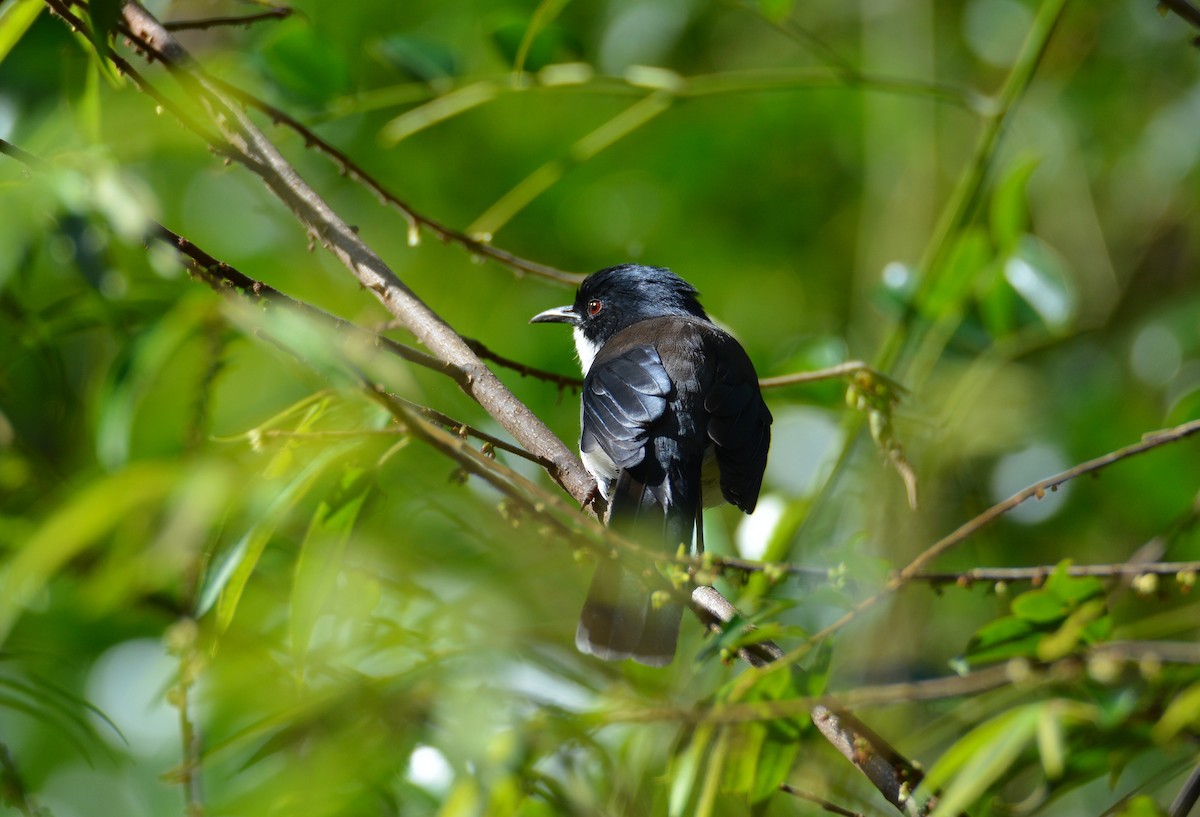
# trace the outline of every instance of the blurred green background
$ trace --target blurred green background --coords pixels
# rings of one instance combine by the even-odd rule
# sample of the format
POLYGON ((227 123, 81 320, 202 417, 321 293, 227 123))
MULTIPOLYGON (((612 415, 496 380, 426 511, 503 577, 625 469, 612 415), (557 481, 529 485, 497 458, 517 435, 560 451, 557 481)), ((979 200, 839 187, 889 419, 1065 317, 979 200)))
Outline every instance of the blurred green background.
MULTIPOLYGON (((766 733, 646 718, 647 711, 723 701, 744 667, 720 662, 689 620, 676 664, 664 671, 603 664, 574 652, 572 637, 590 566, 437 453, 402 436, 345 372, 330 334, 222 297, 188 275, 179 257, 142 236, 155 219, 252 277, 364 327, 385 329, 389 316, 247 171, 216 159, 200 139, 96 58, 89 42, 30 0, 0 1, 0 137, 51 162, 40 170, 0 156, 0 770, 10 809, 67 816, 177 814, 187 802, 209 814, 723 814, 816 812, 816 804, 758 787, 783 779, 858 812, 887 813, 881 797, 798 716, 766 733), (182 759, 191 736, 203 771, 190 785, 182 759)), ((359 2, 298 2, 288 20, 179 33, 206 69, 302 120, 420 213, 542 264, 582 273, 627 260, 669 266, 697 286, 709 311, 740 338, 764 377, 860 359, 879 366, 908 389, 887 426, 920 480, 919 510, 845 398, 844 381, 770 391, 775 437, 760 512, 711 511, 708 542, 715 551, 834 569, 835 578, 720 583, 744 612, 778 624, 785 649, 831 622, 942 535, 1025 485, 1200 414, 1200 56, 1186 22, 1145 2, 654 0, 359 2)), ((1199 699, 1153 731, 1172 701, 1198 697, 1195 670, 1173 665, 1160 672, 1080 673, 1063 684, 865 710, 858 714, 909 757, 931 765, 987 719, 1011 725, 1018 752, 980 771, 972 812, 1098 814, 1132 791, 1165 806, 1194 761, 1199 699), (1066 768, 1009 717, 1036 704, 1068 748, 1066 768)), ((936 562, 939 569, 1200 558, 1194 523, 1200 467, 1193 442, 1131 460, 1018 509, 936 562)), ((461 333, 527 365, 576 374, 569 334, 525 322, 538 311, 571 300, 570 289, 420 235, 296 134, 257 118, 297 168, 419 296, 461 333)), ((906 589, 855 620, 804 667, 813 692, 940 676, 1028 585, 906 589)), ((1086 587, 1046 626, 1055 633, 1082 597, 1106 599, 1102 618, 1066 652, 1109 640, 1197 641, 1200 609, 1170 576, 1150 593, 1113 581, 1086 587)), ((504 432, 447 379, 393 360, 360 362, 395 392, 494 434, 504 432)), ((572 447, 579 431, 575 394, 500 368, 496 373, 572 447)), ((254 4, 149 3, 163 21, 256 11, 254 4)), ((135 62, 171 99, 185 99, 162 69, 135 62)), ((536 467, 501 452, 498 459, 554 489, 536 467)))

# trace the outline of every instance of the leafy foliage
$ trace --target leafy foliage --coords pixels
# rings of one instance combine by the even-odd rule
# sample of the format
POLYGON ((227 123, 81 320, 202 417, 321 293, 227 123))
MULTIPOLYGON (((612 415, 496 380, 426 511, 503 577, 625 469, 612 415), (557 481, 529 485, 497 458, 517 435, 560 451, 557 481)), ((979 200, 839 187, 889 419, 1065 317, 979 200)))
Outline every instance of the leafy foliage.
MULTIPOLYGON (((838 755, 806 714, 823 697, 861 702, 855 714, 929 774, 910 795, 939 813, 1164 813, 1194 762, 1200 707, 1196 442, 1166 444, 1026 502, 944 550, 930 568, 964 574, 955 584, 903 569, 934 542, 1027 484, 1200 414, 1196 57, 1185 22, 1141 5, 982 0, 858 10, 844 4, 631 2, 301 3, 287 19, 178 34, 209 74, 250 92, 312 130, 295 132, 250 109, 287 158, 435 312, 506 359, 564 374, 575 371, 569 338, 526 327, 526 318, 567 296, 543 267, 579 272, 630 259, 670 265, 698 286, 710 311, 736 330, 764 377, 866 359, 844 379, 769 389, 776 439, 759 512, 748 520, 726 507, 705 516, 709 559, 663 571, 712 581, 740 610, 731 627, 711 639, 689 623, 675 665, 661 671, 582 658, 571 645, 593 541, 542 467, 472 433, 502 432, 445 374, 410 364, 340 327, 217 283, 157 238, 156 221, 252 278, 354 324, 412 343, 242 166, 223 166, 181 119, 212 120, 161 67, 134 62, 162 98, 150 98, 103 57, 109 46, 129 57, 117 2, 90 1, 78 35, 33 0, 0 3, 0 136, 41 159, 6 149, 0 168, 0 799, 25 814, 225 813, 322 815, 783 814, 809 809, 795 795, 869 814, 891 808, 858 768, 882 757, 869 739, 838 755), (420 406, 436 410, 467 458, 423 442, 420 406), (1036 582, 971 580, 965 570, 1037 566, 1036 582), (772 639, 786 661, 751 671, 735 657, 772 639), (346 157, 396 200, 379 208, 346 157), (1074 567, 1128 562, 1139 568, 1074 576, 1074 567), (491 462, 518 497, 477 476, 491 462), (417 406, 403 415, 364 380, 417 406), (764 561, 749 573, 723 566, 736 556, 764 561), (342 153, 322 158, 314 136, 342 153)), ((570 389, 496 365, 496 372, 566 441, 579 433, 570 389)), ((158 4, 163 20, 218 13, 216 5, 158 4)))

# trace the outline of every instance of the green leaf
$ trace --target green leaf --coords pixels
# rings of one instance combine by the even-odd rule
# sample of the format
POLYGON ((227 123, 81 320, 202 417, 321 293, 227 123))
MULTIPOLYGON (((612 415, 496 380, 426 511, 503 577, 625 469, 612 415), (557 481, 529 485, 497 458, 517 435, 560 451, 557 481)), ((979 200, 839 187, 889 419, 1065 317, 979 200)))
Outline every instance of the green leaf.
POLYGON ((1064 618, 1069 611, 1069 606, 1059 597, 1042 588, 1025 592, 1014 599, 1011 609, 1014 615, 1021 619, 1034 624, 1046 624, 1056 622, 1064 618))
POLYGON ((112 367, 101 398, 96 435, 96 456, 104 467, 112 471, 128 463, 138 405, 157 377, 176 360, 180 349, 198 330, 201 324, 211 316, 211 298, 188 297, 141 333, 126 348, 126 352, 112 367))
POLYGON ((334 461, 358 443, 352 442, 325 449, 280 490, 275 500, 259 520, 248 529, 207 575, 196 604, 195 617, 204 616, 216 603, 218 630, 226 630, 232 620, 243 591, 267 543, 276 529, 334 461))
POLYGON ((752 803, 762 802, 778 791, 780 785, 785 782, 795 764, 800 748, 799 736, 779 740, 775 730, 771 730, 769 739, 763 746, 757 764, 754 785, 750 793, 750 799, 752 803))
POLYGON ((1168 813, 1157 805, 1154 799, 1148 795, 1141 794, 1130 798, 1116 815, 1116 817, 1164 817, 1168 813))
POLYGON ((457 779, 438 813, 438 817, 474 817, 482 812, 482 808, 484 796, 478 783, 470 777, 464 776, 457 779))
POLYGON ((10 695, 0 689, 0 709, 6 709, 24 714, 40 725, 53 727, 57 733, 86 759, 90 762, 91 755, 88 751, 87 747, 71 728, 52 713, 39 706, 28 701, 21 697, 10 695))
POLYGON ((318 505, 308 529, 297 560, 291 600, 290 626, 291 631, 292 653, 301 673, 316 622, 335 587, 343 558, 354 524, 367 496, 368 491, 360 491, 339 505, 333 507, 324 500, 318 505))
POLYGON ((1152 731, 1154 739, 1163 744, 1175 737, 1182 731, 1200 724, 1200 681, 1186 688, 1172 700, 1152 731))
POLYGON ((990 223, 992 239, 1000 255, 1008 255, 1014 250, 1028 223, 1028 213, 1026 192, 1029 179, 1041 162, 1036 156, 1024 155, 1015 161, 996 185, 990 204, 990 223))
POLYGON ((1085 638, 1087 627, 1105 614, 1107 610, 1106 602, 1102 599, 1095 599, 1083 604, 1070 615, 1056 631, 1045 636, 1038 646, 1037 652, 1038 658, 1044 661, 1053 661, 1070 654, 1085 638))
POLYGON ((968 644, 964 658, 967 665, 979 665, 1020 656, 1033 658, 1043 633, 1027 621, 1013 616, 1006 616, 989 623, 976 632, 968 644))
POLYGON ((1006 773, 1035 738, 1039 721, 1043 714, 1044 704, 1036 703, 1010 710, 974 729, 956 743, 940 758, 922 783, 921 788, 931 792, 943 787, 944 791, 931 817, 955 817, 964 811, 1006 773))
POLYGON ((64 501, 17 550, 0 579, 0 643, 4 640, 23 609, 61 567, 103 536, 141 506, 160 500, 173 488, 181 469, 176 465, 153 462, 143 462, 90 482, 64 501))
POLYGON ((3 61, 32 25, 46 5, 40 0, 15 0, 0 7, 0 63, 3 61))
POLYGON ((954 242, 947 259, 943 274, 938 277, 920 305, 923 315, 932 322, 962 314, 967 296, 979 272, 993 261, 993 253, 988 238, 981 229, 969 229, 962 232, 954 242))
POLYGON ((731 741, 731 730, 727 728, 721 728, 708 758, 708 762, 696 807, 692 813, 692 817, 711 817, 715 808, 717 796, 720 790, 720 782, 723 778, 731 741))
POLYGON ((1028 635, 1034 630, 1028 621, 1012 616, 1006 616, 989 623, 976 632, 968 646, 968 653, 972 653, 1010 642, 1028 635))
POLYGON ((1017 313, 1021 300, 1003 276, 1003 269, 998 265, 991 265, 986 274, 980 275, 976 283, 976 298, 982 324, 992 339, 1001 339, 1007 337, 1017 329, 1017 313))
POLYGON ((688 806, 692 799, 694 787, 712 738, 715 727, 712 723, 702 723, 694 731, 685 750, 674 758, 671 765, 673 768, 669 776, 671 783, 668 799, 668 817, 682 817, 689 814, 688 806))
POLYGON ((452 78, 458 73, 457 62, 453 52, 440 41, 406 34, 388 36, 378 44, 379 51, 384 60, 413 79, 425 83, 452 78))
POLYGON ((1042 717, 1037 721, 1037 747, 1046 776, 1051 780, 1056 780, 1062 777, 1065 767, 1066 749, 1061 720, 1056 707, 1046 707, 1042 717))
POLYGON ((380 131, 380 138, 389 145, 393 145, 420 131, 491 101, 499 95, 500 91, 492 82, 478 82, 463 86, 436 98, 427 103, 408 110, 386 123, 380 131))
POLYGON ((1006 281, 1028 305, 1046 327, 1053 332, 1063 332, 1071 326, 1077 310, 1077 295, 1065 262, 1055 251, 1034 236, 1027 235, 1022 237, 1015 252, 1008 257, 1004 264, 1004 276, 1006 281))
POLYGON ((967 656, 969 665, 977 666, 1006 660, 1016 657, 1036 658, 1037 649, 1045 634, 1039 631, 1032 631, 1027 635, 972 652, 967 656))
POLYGON ((314 26, 278 24, 264 39, 256 52, 273 79, 286 91, 296 98, 311 104, 323 105, 333 98, 345 93, 350 86, 351 70, 343 50, 329 47, 328 34, 324 35, 314 26))
POLYGON ((28 715, 40 724, 52 726, 59 732, 90 762, 86 741, 102 747, 88 714, 94 715, 112 728, 115 734, 124 738, 119 729, 102 711, 80 698, 41 678, 32 678, 36 683, 29 683, 12 677, 0 676, 0 705, 28 715))
POLYGON ((805 685, 802 691, 805 696, 820 696, 826 692, 830 675, 833 651, 833 642, 830 638, 819 642, 805 670, 805 685))
POLYGON ((1090 576, 1080 577, 1069 576, 1068 569, 1071 560, 1064 560, 1056 566, 1055 571, 1047 580, 1044 586, 1045 590, 1059 598, 1066 604, 1073 607, 1083 602, 1104 594, 1104 587, 1098 578, 1090 576))
POLYGON ((722 792, 749 795, 755 788, 757 773, 758 760, 768 739, 767 723, 760 721, 753 721, 725 728, 729 738, 728 760, 725 765, 721 787, 722 792))

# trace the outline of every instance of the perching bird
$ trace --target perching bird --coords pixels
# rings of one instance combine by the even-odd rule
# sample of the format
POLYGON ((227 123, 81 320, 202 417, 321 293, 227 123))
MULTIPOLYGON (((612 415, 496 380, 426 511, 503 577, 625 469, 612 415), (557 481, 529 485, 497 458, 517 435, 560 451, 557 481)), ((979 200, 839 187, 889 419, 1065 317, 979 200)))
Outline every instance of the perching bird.
MULTIPOLYGON (((572 304, 535 315, 530 322, 559 322, 573 325, 576 348, 585 377, 581 401, 581 456, 609 505, 607 524, 636 541, 670 555, 682 545, 690 549, 702 508, 726 500, 748 514, 757 503, 767 458, 772 417, 761 396, 754 367, 738 341, 709 321, 693 287, 665 268, 628 264, 603 269, 583 281, 572 304)), ((575 643, 580 650, 606 660, 631 659, 652 666, 664 666, 674 660, 683 607, 674 601, 655 607, 647 584, 617 561, 605 560, 597 568, 578 626, 575 643)))

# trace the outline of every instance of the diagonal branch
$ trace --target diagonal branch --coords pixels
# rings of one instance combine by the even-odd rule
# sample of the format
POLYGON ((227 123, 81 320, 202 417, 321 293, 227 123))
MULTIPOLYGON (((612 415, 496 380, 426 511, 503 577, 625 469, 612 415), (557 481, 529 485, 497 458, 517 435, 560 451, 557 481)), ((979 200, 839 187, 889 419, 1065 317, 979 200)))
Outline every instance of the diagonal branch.
POLYGON ((391 269, 319 195, 283 157, 227 93, 206 77, 179 43, 140 3, 128 2, 121 9, 125 22, 156 54, 189 93, 203 102, 228 144, 232 157, 254 172, 291 211, 311 235, 321 242, 380 302, 440 360, 459 371, 467 392, 528 450, 549 462, 551 475, 581 503, 593 489, 594 483, 579 461, 549 429, 501 383, 458 334, 401 281, 391 269))

